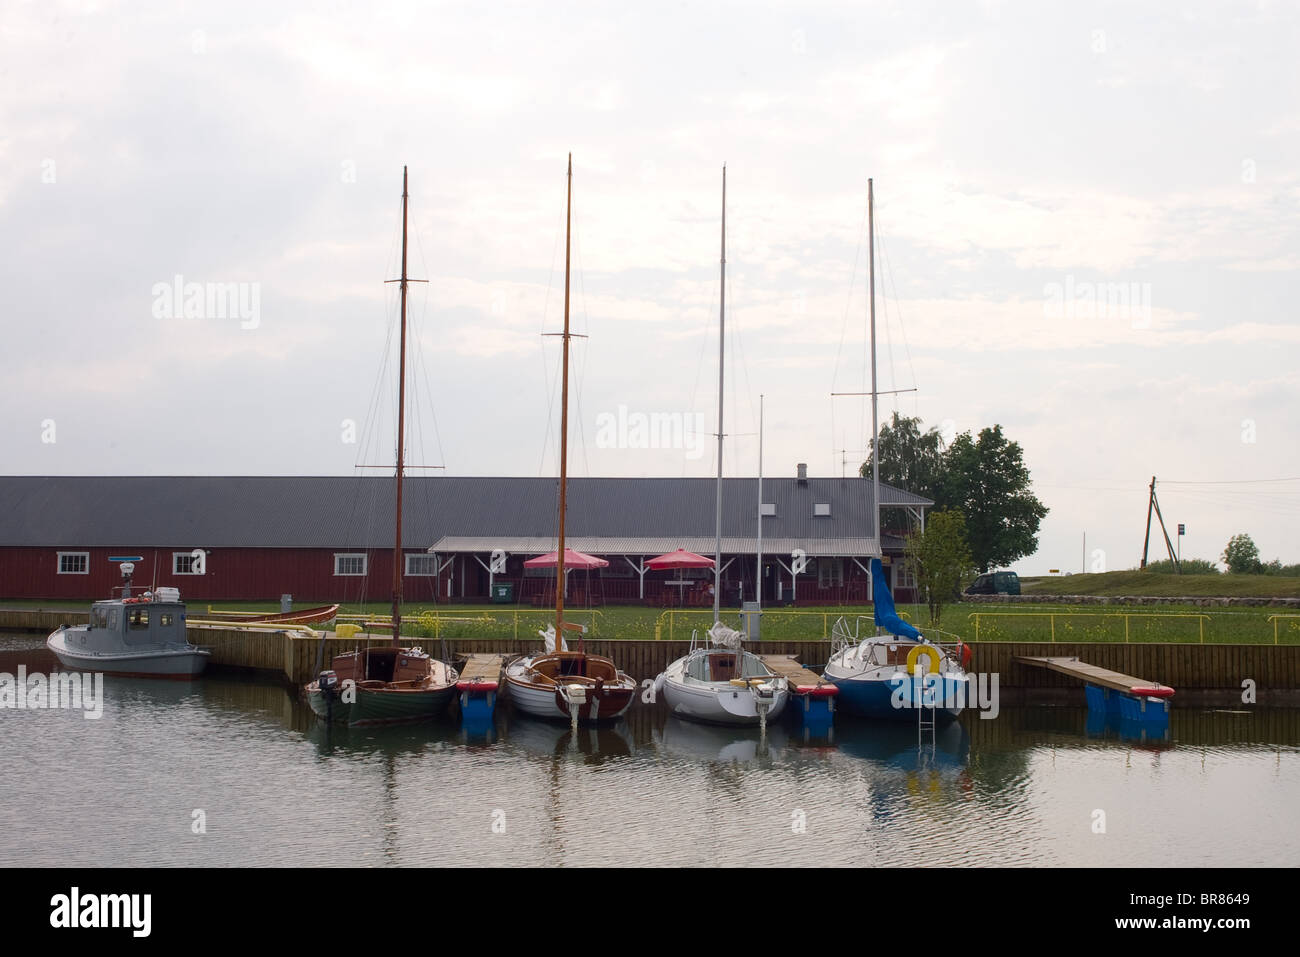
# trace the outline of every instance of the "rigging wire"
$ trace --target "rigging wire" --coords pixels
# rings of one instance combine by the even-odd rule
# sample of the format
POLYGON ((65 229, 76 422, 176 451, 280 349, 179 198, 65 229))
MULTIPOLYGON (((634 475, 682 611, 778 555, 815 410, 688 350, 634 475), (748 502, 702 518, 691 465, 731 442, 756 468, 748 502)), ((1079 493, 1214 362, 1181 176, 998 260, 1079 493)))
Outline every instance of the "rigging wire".
MULTIPOLYGON (((586 475, 590 476, 591 472, 585 438, 584 419, 582 408, 583 387, 585 380, 587 350, 585 346, 580 350, 574 349, 573 363, 575 372, 575 407, 578 429, 579 445, 586 475)), ((582 335, 589 336, 590 326, 585 295, 585 274, 582 264, 581 251, 580 230, 575 221, 574 230, 574 255, 579 281, 579 296, 581 301, 582 335)), ((582 339, 584 343, 590 340, 582 339)))
MULTIPOLYGON (((869 205, 864 202, 862 218, 858 232, 858 240, 842 324, 840 339, 837 347, 835 362, 832 373, 832 392, 838 391, 837 386, 841 360, 853 303, 853 294, 856 283, 856 276, 859 268, 867 224, 869 205)), ((832 445, 832 458, 835 454, 836 416, 836 403, 834 398, 830 398, 832 445)))
MULTIPOLYGON (((542 357, 542 366, 547 397, 547 418, 541 450, 538 473, 539 477, 546 476, 546 460, 551 443, 556 391, 560 385, 560 377, 552 381, 549 374, 550 362, 546 352, 549 314, 549 304, 554 283, 559 241, 564 231, 564 217, 562 214, 556 232, 539 335, 539 347, 542 357)), ((567 173, 565 179, 565 189, 561 194, 567 201, 567 173)))

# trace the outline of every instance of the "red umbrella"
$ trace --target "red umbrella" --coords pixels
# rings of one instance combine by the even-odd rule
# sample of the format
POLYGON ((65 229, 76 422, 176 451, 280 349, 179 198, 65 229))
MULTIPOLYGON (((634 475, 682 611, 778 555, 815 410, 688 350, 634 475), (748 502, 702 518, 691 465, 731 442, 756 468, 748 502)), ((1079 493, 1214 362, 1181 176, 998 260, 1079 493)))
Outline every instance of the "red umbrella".
POLYGON ((648 560, 645 564, 646 569, 651 570, 680 569, 685 568, 711 568, 715 566, 714 560, 680 548, 675 551, 664 554, 648 560))
MULTIPOLYGON (((567 548, 564 555, 564 564, 566 569, 590 569, 608 567, 609 561, 567 548)), ((558 551, 551 552, 525 561, 524 566, 528 568, 543 567, 555 567, 558 563, 558 551)))

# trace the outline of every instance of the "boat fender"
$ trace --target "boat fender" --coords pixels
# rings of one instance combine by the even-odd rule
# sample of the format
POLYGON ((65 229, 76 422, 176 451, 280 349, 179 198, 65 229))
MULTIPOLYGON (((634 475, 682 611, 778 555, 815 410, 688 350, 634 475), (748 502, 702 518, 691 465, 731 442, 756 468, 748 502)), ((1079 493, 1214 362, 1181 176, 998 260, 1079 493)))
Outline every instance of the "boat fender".
POLYGON ((970 646, 963 642, 959 642, 957 647, 960 663, 963 670, 968 670, 973 657, 973 652, 970 646))
POLYGON ((666 678, 666 673, 660 673, 656 678, 653 685, 654 696, 654 700, 658 700, 662 694, 666 678))
POLYGON ((942 660, 940 651, 932 645, 919 644, 910 650, 907 656, 906 663, 908 674, 915 674, 917 662, 922 655, 926 656, 929 660, 927 672, 937 674, 942 660))

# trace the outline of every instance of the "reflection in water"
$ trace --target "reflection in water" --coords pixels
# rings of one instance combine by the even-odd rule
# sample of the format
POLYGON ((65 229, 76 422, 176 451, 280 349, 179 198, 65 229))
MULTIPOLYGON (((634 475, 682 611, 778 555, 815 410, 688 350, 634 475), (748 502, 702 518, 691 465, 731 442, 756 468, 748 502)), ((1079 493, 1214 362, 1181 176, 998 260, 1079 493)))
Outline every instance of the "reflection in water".
MULTIPOLYGON (((659 707, 636 706, 614 726, 578 729, 524 718, 503 705, 485 733, 468 735, 454 718, 392 728, 325 726, 291 691, 274 682, 215 675, 193 684, 107 677, 104 718, 94 721, 68 711, 0 711, 0 748, 35 758, 6 778, 0 825, 6 836, 0 864, 129 865, 453 864, 500 865, 957 864, 1205 865, 1294 863, 1300 847, 1291 809, 1300 795, 1300 710, 1175 708, 1165 735, 1095 722, 1083 708, 1009 708, 988 722, 970 714, 918 742, 915 726, 866 722, 838 714, 832 735, 807 741, 799 724, 775 723, 767 732, 684 723, 659 707), (1109 834, 1092 834, 1091 811, 1106 808, 1109 834), (206 833, 192 833, 196 809, 204 810, 206 833)), ((0 639, 0 671, 48 671, 55 665, 41 641, 0 639)))

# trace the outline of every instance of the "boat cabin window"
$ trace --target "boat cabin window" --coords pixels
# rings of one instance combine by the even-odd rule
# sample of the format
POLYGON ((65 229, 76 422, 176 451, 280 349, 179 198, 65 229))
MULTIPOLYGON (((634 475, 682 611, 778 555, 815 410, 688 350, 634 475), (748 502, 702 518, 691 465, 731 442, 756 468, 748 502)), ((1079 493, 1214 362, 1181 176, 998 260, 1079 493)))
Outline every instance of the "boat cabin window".
POLYGON ((109 625, 109 609, 102 606, 93 606, 91 611, 90 622, 91 628, 102 630, 106 630, 109 625))
POLYGON ((115 631, 119 631, 121 627, 120 609, 115 607, 110 609, 109 613, 108 624, 109 629, 115 631))
POLYGON ((135 608, 131 610, 128 620, 129 629, 148 629, 150 623, 149 610, 145 608, 135 608))
POLYGON ((175 619, 173 613, 161 613, 159 619, 159 625, 162 627, 171 627, 175 623, 175 619))

